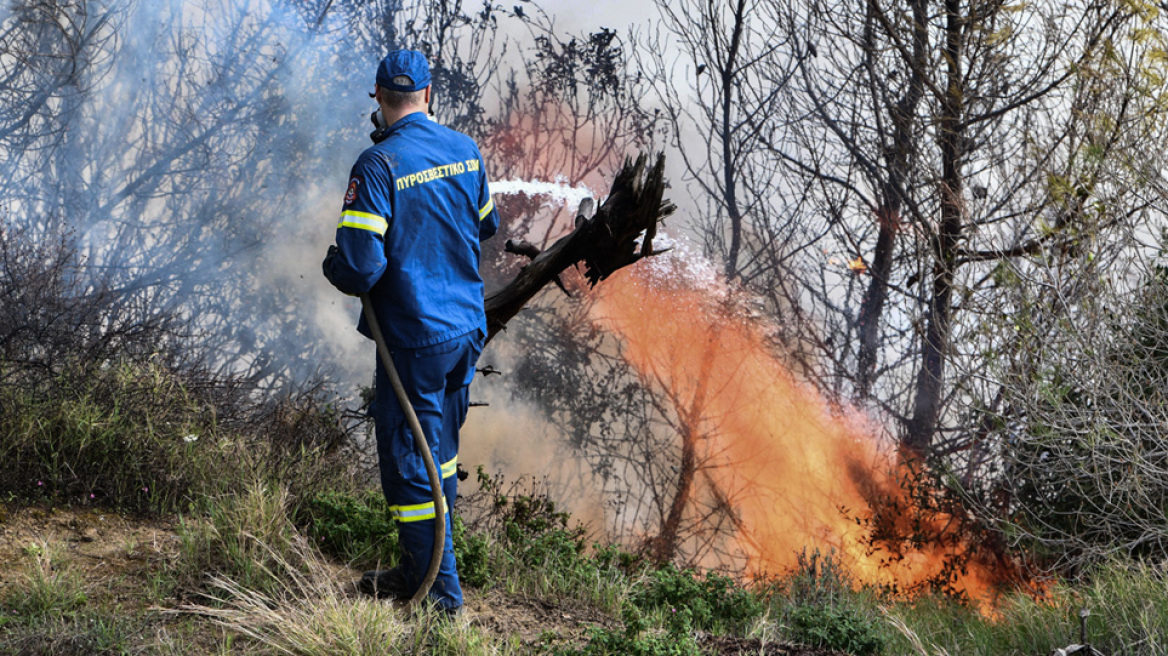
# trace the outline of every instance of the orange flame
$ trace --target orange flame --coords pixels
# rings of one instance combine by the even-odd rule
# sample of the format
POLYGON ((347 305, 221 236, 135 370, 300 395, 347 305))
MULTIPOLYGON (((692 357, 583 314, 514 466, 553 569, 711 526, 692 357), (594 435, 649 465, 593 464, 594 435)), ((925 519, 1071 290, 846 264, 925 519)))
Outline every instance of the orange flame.
POLYGON ((874 548, 871 525, 859 519, 872 516, 882 498, 903 509, 912 503, 895 478, 906 473, 907 463, 899 456, 894 443, 857 410, 829 405, 811 386, 797 380, 769 345, 765 323, 740 311, 729 292, 691 283, 680 260, 664 258, 619 272, 594 291, 593 319, 622 338, 625 357, 645 382, 664 392, 680 416, 688 416, 701 461, 700 483, 731 505, 739 548, 747 555, 749 571, 756 575, 792 569, 802 549, 834 550, 859 582, 913 590, 938 577, 948 576, 951 590, 987 602, 1011 573, 980 556, 969 560, 966 571, 949 575, 946 558, 971 548, 951 516, 932 514, 933 541, 910 548, 874 548))
POLYGON ((848 262, 848 269, 858 275, 865 273, 868 268, 863 259, 862 256, 857 256, 857 258, 848 262))

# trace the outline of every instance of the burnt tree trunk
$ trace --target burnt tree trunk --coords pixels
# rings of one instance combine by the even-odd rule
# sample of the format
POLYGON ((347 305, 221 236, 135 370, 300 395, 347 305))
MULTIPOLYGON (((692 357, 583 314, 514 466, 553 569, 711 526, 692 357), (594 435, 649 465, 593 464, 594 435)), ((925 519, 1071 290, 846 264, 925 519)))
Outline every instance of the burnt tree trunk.
MULTIPOLYGON (((892 141, 884 154, 889 172, 881 190, 881 206, 877 208, 878 237, 870 269, 871 279, 862 302, 858 318, 859 348, 857 362, 857 394, 862 398, 869 397, 877 376, 876 368, 879 349, 879 329, 887 297, 896 245, 896 238, 902 223, 902 212, 908 195, 906 190, 917 148, 914 131, 914 122, 925 88, 923 76, 926 69, 928 44, 927 9, 925 0, 913 0, 912 6, 914 24, 911 61, 906 62, 910 81, 905 95, 889 108, 893 125, 892 141)), ((870 78, 877 76, 872 60, 877 54, 872 35, 877 19, 870 13, 878 10, 870 6, 868 26, 865 36, 870 78)), ((880 96, 873 90, 873 97, 880 96)))
POLYGON ((618 270, 656 252, 652 246, 657 224, 677 208, 670 201, 662 200, 665 187, 664 174, 664 155, 659 155, 653 167, 646 172, 647 156, 642 154, 635 162, 627 160, 615 177, 609 196, 591 218, 579 219, 575 229, 542 252, 528 244, 514 246, 510 243, 507 249, 533 258, 509 284, 487 295, 485 300, 488 328, 487 343, 540 291, 550 283, 555 283, 562 272, 581 261, 585 263, 584 275, 592 286, 618 270))
POLYGON ((709 336, 696 381, 697 385, 692 399, 687 405, 682 398, 672 398, 678 417, 678 430, 681 441, 681 453, 677 485, 668 510, 663 519, 659 534, 647 542, 648 552, 654 563, 660 567, 671 561, 676 555, 685 511, 690 508, 694 490, 695 477, 703 467, 699 459, 698 444, 703 437, 702 428, 710 376, 719 346, 718 331, 709 336))
POLYGON ((940 232, 933 237, 933 289, 927 313, 921 360, 916 382, 913 414, 908 423, 904 444, 923 456, 929 454, 941 412, 944 392, 944 373, 950 338, 957 253, 964 226, 965 211, 963 197, 962 163, 966 136, 963 108, 965 89, 962 67, 962 37, 964 21, 959 0, 946 0, 945 5, 947 15, 945 53, 947 64, 947 93, 942 97, 938 139, 942 162, 942 178, 940 188, 940 232))

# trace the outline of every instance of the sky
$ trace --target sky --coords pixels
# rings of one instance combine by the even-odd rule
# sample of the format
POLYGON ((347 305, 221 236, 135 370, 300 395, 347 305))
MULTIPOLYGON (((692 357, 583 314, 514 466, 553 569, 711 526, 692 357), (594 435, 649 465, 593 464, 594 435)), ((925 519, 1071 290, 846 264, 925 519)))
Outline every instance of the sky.
POLYGON ((540 3, 548 14, 556 17, 557 23, 564 27, 596 28, 603 27, 620 31, 633 24, 642 25, 657 17, 657 9, 654 2, 621 0, 591 0, 584 2, 577 0, 548 0, 540 3))

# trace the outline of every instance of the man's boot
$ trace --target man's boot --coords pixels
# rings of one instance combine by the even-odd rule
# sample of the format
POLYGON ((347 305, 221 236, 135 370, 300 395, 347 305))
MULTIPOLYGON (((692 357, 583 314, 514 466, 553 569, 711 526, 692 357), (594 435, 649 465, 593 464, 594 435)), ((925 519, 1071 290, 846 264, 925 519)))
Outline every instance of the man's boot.
POLYGON ((361 593, 383 599, 409 600, 415 591, 410 587, 404 565, 400 565, 390 570, 374 570, 365 572, 358 583, 358 589, 361 593))

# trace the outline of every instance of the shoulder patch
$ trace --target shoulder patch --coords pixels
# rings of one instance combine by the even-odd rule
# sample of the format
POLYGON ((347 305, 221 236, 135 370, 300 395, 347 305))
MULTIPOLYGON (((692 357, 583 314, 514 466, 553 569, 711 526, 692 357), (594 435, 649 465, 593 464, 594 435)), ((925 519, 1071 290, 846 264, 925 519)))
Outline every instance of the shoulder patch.
POLYGON ((344 205, 350 205, 355 201, 359 184, 361 180, 360 177, 353 177, 350 181, 344 200, 344 205))

